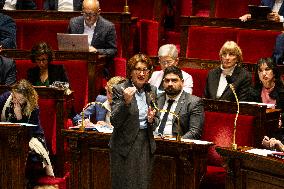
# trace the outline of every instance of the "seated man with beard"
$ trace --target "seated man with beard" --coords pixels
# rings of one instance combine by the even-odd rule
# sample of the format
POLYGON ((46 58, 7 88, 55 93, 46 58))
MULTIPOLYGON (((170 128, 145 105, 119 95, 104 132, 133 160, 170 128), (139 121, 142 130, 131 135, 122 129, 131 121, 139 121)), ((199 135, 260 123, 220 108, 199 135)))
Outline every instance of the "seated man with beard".
POLYGON ((165 92, 160 94, 157 101, 158 107, 161 111, 160 122, 159 126, 154 130, 154 135, 159 135, 167 137, 174 137, 178 135, 185 139, 198 139, 201 137, 203 124, 204 120, 204 111, 202 99, 196 96, 192 95, 188 93, 183 90, 183 76, 182 72, 178 67, 174 66, 170 66, 164 70, 163 83, 163 87, 165 92))

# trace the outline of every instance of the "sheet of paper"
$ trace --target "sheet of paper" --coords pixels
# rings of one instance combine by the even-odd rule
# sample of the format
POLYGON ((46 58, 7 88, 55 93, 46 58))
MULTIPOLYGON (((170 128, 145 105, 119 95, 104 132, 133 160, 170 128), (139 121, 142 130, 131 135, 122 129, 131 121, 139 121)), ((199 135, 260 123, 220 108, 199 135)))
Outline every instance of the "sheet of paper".
POLYGON ((255 148, 251 149, 246 151, 246 152, 259 155, 264 156, 268 156, 266 155, 270 154, 277 152, 275 151, 264 149, 260 149, 255 148))

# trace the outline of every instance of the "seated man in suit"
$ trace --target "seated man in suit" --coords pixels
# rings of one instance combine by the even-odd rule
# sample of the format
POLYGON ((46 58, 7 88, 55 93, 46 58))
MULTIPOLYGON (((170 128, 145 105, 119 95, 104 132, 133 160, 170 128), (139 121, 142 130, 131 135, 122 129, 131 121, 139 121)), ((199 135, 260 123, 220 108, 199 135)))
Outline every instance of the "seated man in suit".
MULTIPOLYGON (((91 104, 88 108, 89 103, 84 111, 84 116, 86 124, 88 123, 91 116, 95 116, 95 118, 97 122, 97 124, 104 126, 111 126, 110 119, 110 115, 111 109, 110 105, 112 98, 112 88, 116 85, 121 83, 125 81, 125 78, 118 76, 111 78, 107 83, 106 87, 105 87, 107 95, 108 96, 98 95, 94 104, 90 103, 91 104)), ((73 119, 73 124, 76 125, 82 120, 82 111, 81 113, 76 115, 73 119)))
POLYGON ((182 72, 179 68, 175 66, 171 66, 166 68, 164 72, 163 81, 163 86, 166 91, 158 96, 158 107, 162 112, 160 117, 161 119, 160 125, 154 130, 154 135, 160 135, 168 137, 172 137, 177 135, 181 136, 186 139, 198 139, 201 137, 203 124, 204 120, 204 111, 202 99, 196 96, 192 95, 188 93, 183 90, 183 84, 184 84, 182 72), (166 109, 166 112, 162 111, 166 109))
MULTIPOLYGON (((159 62, 162 70, 153 72, 153 73, 149 81, 150 84, 158 88, 157 92, 160 93, 164 91, 162 81, 165 69, 170 66, 177 66, 178 64, 179 59, 178 56, 178 51, 175 45, 171 44, 167 44, 160 47, 158 52, 159 62)), ((188 93, 192 94, 193 88, 193 81, 192 76, 187 73, 183 71, 182 70, 183 80, 184 80, 183 85, 183 90, 188 93)))
MULTIPOLYGON (((261 0, 260 6, 266 6, 270 7, 272 12, 267 15, 267 19, 272 21, 279 22, 284 22, 284 7, 283 0, 261 0)), ((243 21, 248 21, 246 20, 251 19, 251 14, 246 14, 242 16, 239 19, 243 21)))
POLYGON ((4 10, 33 10, 37 9, 37 7, 34 1, 32 0, 0 0, 1 8, 3 7, 4 10))
POLYGON ((82 15, 71 19, 69 25, 68 32, 74 34, 88 34, 89 52, 97 52, 106 55, 110 57, 114 57, 117 51, 116 40, 116 35, 115 28, 114 24, 100 16, 100 8, 99 1, 95 0, 84 0, 82 10, 83 10, 82 15))
POLYGON ((1 13, 0 14, 0 46, 1 46, 5 49, 15 49, 16 47, 16 24, 14 20, 9 16, 5 15, 1 13))
MULTIPOLYGON (((12 59, 1 56, 0 57, 0 85, 11 85, 15 83, 16 81, 16 66, 14 60, 12 59)), ((2 50, 1 45, 0 47, 0 53, 2 50)))
POLYGON ((44 10, 50 10, 67 11, 81 11, 82 9, 82 2, 83 0, 51 0, 45 0, 44 3, 44 10))

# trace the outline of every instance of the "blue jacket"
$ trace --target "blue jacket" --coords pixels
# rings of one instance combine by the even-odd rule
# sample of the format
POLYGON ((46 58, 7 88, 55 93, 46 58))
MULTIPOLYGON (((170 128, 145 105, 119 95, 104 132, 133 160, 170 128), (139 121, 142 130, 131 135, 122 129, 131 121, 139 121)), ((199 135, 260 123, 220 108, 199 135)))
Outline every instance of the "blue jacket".
MULTIPOLYGON (((88 118, 94 115, 96 116, 96 121, 105 121, 106 113, 107 113, 107 109, 98 104, 94 104, 96 105, 91 105, 87 108, 84 111, 84 118, 88 118)), ((73 119, 73 124, 76 125, 78 124, 78 121, 82 119, 82 111, 81 113, 76 115, 73 119)), ((102 95, 98 95, 96 99, 96 102, 104 103, 107 99, 107 97, 102 95)))

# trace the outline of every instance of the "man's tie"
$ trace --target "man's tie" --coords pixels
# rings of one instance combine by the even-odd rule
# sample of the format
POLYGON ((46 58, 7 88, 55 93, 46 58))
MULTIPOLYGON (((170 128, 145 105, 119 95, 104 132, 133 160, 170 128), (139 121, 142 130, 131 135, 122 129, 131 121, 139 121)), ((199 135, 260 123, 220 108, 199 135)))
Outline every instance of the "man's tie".
POLYGON ((167 122, 168 116, 172 105, 174 101, 175 100, 169 99, 168 102, 167 110, 164 114, 160 125, 158 131, 158 133, 163 134, 166 122, 167 122))

